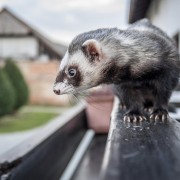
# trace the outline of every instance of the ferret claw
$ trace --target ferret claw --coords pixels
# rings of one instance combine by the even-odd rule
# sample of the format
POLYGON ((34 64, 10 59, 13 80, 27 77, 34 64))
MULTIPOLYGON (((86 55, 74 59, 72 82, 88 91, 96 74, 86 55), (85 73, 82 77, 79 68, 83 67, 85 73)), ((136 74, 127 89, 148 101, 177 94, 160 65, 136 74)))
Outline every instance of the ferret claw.
POLYGON ((143 117, 141 116, 139 116, 139 120, 140 122, 143 121, 143 117))
POLYGON ((145 116, 141 116, 143 117, 143 120, 147 120, 145 116))
POLYGON ((130 118, 128 116, 127 118, 128 120, 126 121, 131 122, 130 118))
POLYGON ((157 114, 155 117, 156 122, 157 121, 159 120, 159 116, 157 114))
POLYGON ((147 117, 139 115, 135 115, 131 114, 133 115, 129 114, 131 115, 128 114, 124 116, 124 121, 127 122, 132 122, 136 123, 137 122, 141 122, 147 119, 145 118, 147 117))
POLYGON ((124 121, 127 122, 131 122, 130 119, 130 117, 126 116, 124 116, 124 121))
POLYGON ((169 116, 162 115, 162 121, 164 122, 168 117, 169 116))
POLYGON ((137 117, 135 115, 133 118, 133 122, 137 122, 137 117))
POLYGON ((154 111, 150 117, 151 122, 152 121, 156 121, 156 122, 160 121, 161 123, 161 121, 164 122, 168 119, 169 116, 168 115, 167 111, 163 110, 158 110, 154 111))

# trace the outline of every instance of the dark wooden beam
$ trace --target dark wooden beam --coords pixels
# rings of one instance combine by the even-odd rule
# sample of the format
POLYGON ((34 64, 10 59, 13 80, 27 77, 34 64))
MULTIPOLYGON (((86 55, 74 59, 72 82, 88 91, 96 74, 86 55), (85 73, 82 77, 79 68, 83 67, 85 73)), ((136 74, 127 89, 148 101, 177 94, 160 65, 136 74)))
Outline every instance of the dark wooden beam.
POLYGON ((129 23, 133 23, 137 21, 138 20, 145 18, 149 7, 152 1, 153 0, 131 0, 130 3, 129 18, 129 23))
POLYGON ((116 101, 111 118, 111 125, 107 142, 104 159, 102 167, 100 179, 103 180, 120 180, 118 179, 127 180, 180 180, 180 123, 173 119, 169 119, 168 122, 163 123, 161 122, 150 122, 146 121, 140 124, 126 123, 122 120, 122 112, 119 111, 119 105, 117 101, 116 101))

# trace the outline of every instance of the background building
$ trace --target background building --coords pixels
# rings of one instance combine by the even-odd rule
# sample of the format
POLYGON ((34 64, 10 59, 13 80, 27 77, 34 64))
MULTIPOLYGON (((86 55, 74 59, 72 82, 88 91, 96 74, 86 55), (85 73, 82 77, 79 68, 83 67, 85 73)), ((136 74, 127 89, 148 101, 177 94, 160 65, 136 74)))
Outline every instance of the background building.
POLYGON ((63 45, 54 43, 41 34, 33 28, 19 18, 6 8, 3 8, 0 12, 0 58, 3 59, 7 58, 22 59, 61 59, 66 51, 66 47, 63 45))

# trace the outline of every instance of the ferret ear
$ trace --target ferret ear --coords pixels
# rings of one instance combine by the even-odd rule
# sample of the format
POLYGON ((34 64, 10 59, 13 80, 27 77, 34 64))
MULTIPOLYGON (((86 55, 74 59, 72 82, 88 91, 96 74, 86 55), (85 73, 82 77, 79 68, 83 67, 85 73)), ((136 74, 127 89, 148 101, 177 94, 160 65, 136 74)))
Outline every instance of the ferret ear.
POLYGON ((91 39, 86 41, 85 41, 82 46, 83 51, 87 57, 88 57, 91 62, 100 61, 102 58, 102 52, 100 43, 96 40, 95 39, 91 39))

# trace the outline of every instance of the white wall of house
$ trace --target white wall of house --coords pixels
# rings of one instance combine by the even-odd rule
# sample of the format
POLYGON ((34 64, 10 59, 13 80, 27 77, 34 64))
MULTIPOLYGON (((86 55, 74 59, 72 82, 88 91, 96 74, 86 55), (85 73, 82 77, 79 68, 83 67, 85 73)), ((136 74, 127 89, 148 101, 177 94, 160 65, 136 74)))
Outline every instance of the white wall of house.
POLYGON ((5 58, 10 57, 19 59, 30 58, 36 58, 38 55, 38 47, 39 49, 38 41, 33 37, 0 37, 0 57, 5 58))
POLYGON ((168 35, 172 37, 176 34, 180 32, 180 0, 156 0, 154 1, 153 1, 149 9, 148 13, 148 17, 152 22, 155 25, 166 31, 168 35))

